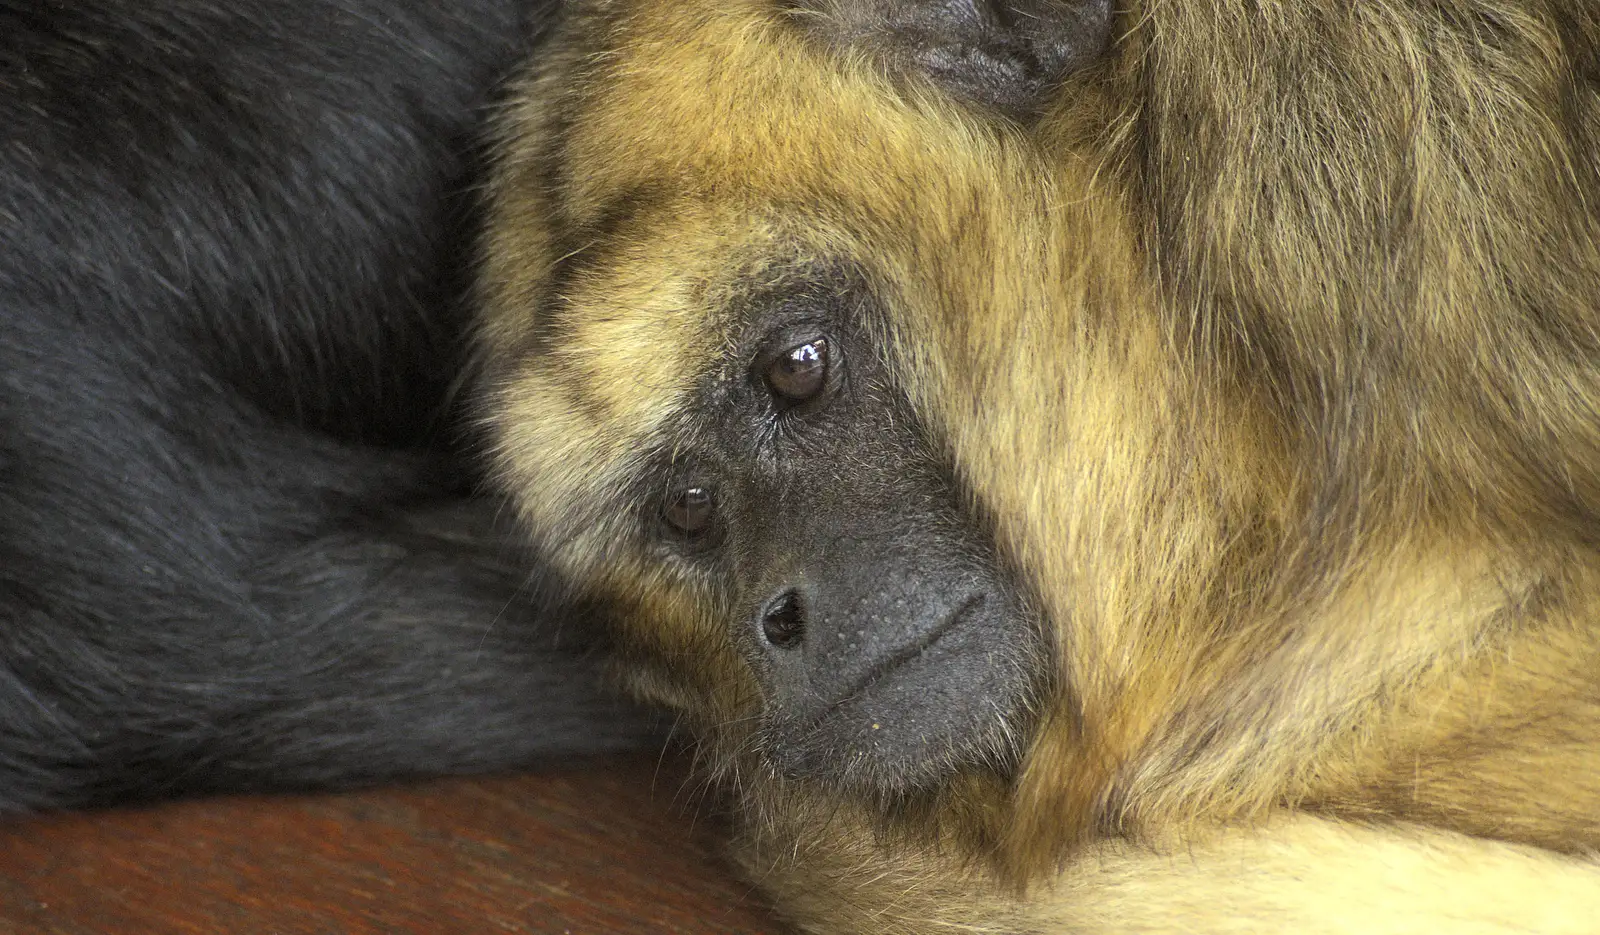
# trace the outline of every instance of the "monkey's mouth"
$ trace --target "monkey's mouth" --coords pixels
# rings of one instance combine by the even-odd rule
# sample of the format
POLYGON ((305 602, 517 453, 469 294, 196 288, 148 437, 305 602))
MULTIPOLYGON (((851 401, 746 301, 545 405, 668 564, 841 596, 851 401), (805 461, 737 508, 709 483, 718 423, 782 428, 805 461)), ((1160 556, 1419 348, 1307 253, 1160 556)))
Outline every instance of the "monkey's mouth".
POLYGON ((902 667, 915 662, 924 654, 929 652, 961 623, 964 616, 984 602, 986 595, 980 593, 972 596, 953 613, 946 616, 943 621, 924 634, 919 635, 901 648, 890 653, 882 660, 872 665, 834 700, 826 703, 826 709, 819 712, 798 730, 804 732, 817 728, 823 721, 840 713, 869 694, 879 682, 890 680, 896 671, 902 667))
POLYGON ((870 793, 904 793, 931 786, 952 773, 975 765, 1008 772, 1016 764, 1032 692, 1033 627, 982 592, 967 596, 955 610, 842 680, 824 679, 801 697, 769 699, 760 734, 760 747, 767 760, 786 779, 822 782, 870 793))

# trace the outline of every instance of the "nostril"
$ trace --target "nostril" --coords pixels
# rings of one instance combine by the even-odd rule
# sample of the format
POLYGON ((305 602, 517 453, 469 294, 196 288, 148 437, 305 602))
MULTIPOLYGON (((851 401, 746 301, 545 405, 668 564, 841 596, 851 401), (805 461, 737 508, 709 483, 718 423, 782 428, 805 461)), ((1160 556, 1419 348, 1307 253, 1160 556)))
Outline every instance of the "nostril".
POLYGON ((768 643, 776 648, 783 649, 791 648, 799 644, 805 636, 806 625, 804 608, 798 593, 792 589, 785 592, 769 605, 762 618, 763 635, 768 643))

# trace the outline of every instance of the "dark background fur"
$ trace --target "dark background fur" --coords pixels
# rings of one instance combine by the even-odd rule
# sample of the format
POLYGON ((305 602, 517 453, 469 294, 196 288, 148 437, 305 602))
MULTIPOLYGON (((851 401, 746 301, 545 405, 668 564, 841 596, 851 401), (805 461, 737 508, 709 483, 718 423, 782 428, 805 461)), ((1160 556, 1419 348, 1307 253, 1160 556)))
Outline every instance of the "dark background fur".
POLYGON ((580 613, 556 603, 557 584, 502 544, 494 505, 466 497, 476 479, 460 457, 455 417, 477 125, 499 79, 554 4, 505 0, 0 1, 0 811, 220 790, 338 785, 408 774, 507 768, 551 755, 635 745, 650 734, 649 721, 605 696, 580 613))

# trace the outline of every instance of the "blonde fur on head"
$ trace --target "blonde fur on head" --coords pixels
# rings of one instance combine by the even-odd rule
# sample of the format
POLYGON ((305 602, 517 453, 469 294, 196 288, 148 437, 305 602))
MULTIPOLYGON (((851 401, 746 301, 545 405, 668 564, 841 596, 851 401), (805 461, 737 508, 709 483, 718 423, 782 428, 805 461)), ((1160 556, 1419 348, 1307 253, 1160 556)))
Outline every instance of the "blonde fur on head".
MULTIPOLYGON (((482 348, 496 388, 485 401, 505 478, 533 533, 590 592, 621 602, 634 686, 688 713, 744 808, 744 864, 791 916, 815 932, 1589 931, 1600 921, 1600 728, 1600 8, 1562 0, 1166 0, 1117 9, 1104 57, 1061 76, 1037 113, 1003 112, 857 37, 870 16, 831 31, 828 12, 851 3, 579 1, 520 84, 504 119, 484 258, 482 348), (761 695, 727 631, 716 580, 662 559, 639 537, 634 497, 649 453, 693 442, 697 387, 726 378, 730 307, 758 281, 842 261, 889 313, 873 332, 888 369, 1048 627, 1049 696, 1034 699, 1023 758, 1013 771, 960 771, 916 809, 898 810, 781 778, 751 748, 761 695)), ((884 28, 923 42, 929 28, 887 1, 884 28)))

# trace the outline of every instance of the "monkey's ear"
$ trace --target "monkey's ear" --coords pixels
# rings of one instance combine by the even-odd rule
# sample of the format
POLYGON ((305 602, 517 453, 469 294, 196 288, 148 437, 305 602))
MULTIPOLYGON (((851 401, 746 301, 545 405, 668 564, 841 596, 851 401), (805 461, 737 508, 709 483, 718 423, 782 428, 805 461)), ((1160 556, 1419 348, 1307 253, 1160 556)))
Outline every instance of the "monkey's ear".
POLYGON ((788 0, 789 5, 831 42, 871 52, 895 71, 919 74, 961 98, 1023 118, 1043 107, 1057 84, 1069 74, 1097 60, 1109 46, 1113 16, 1110 0, 788 0))

